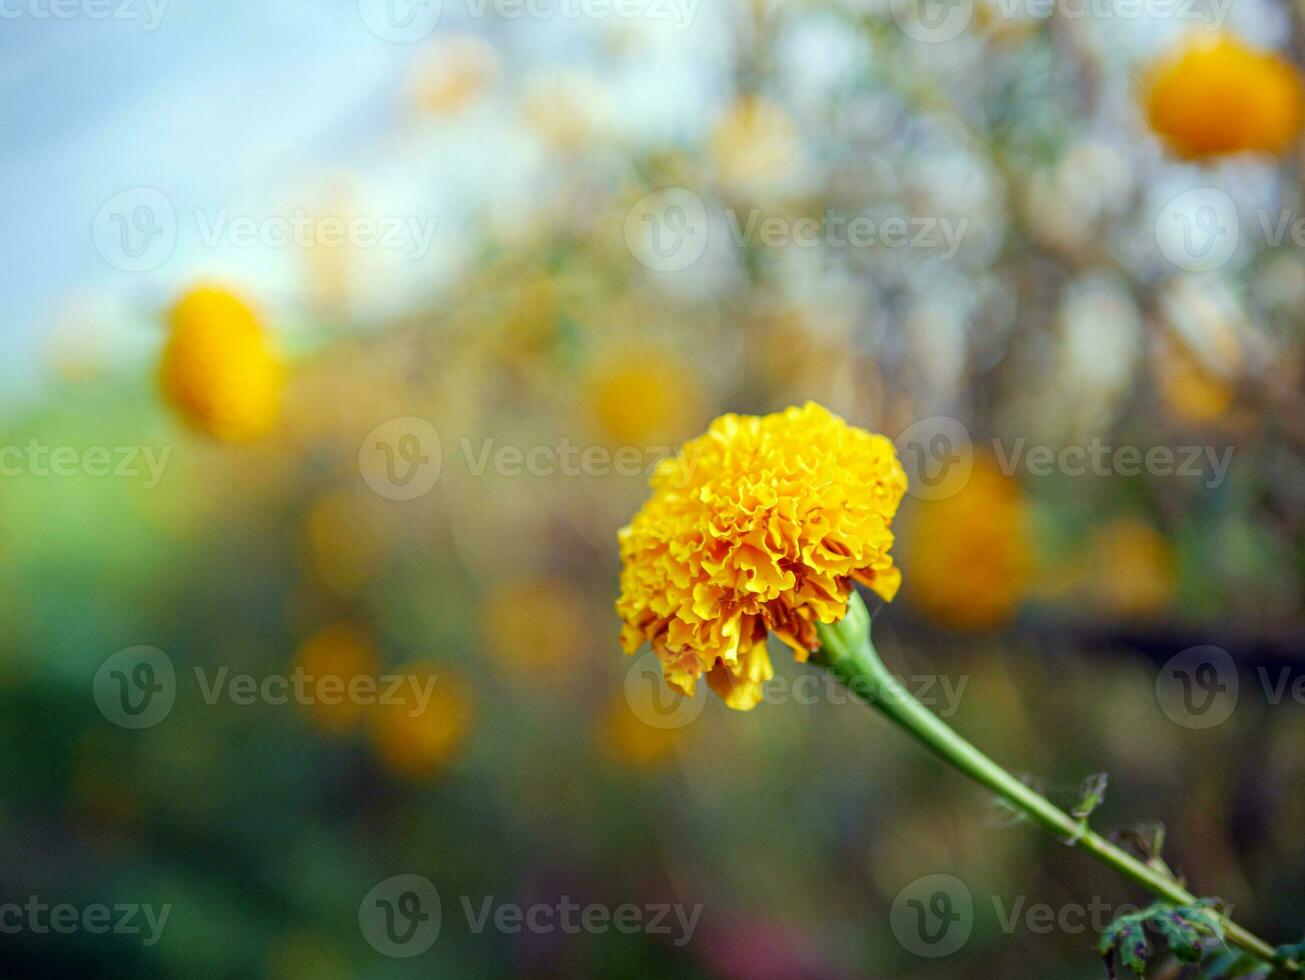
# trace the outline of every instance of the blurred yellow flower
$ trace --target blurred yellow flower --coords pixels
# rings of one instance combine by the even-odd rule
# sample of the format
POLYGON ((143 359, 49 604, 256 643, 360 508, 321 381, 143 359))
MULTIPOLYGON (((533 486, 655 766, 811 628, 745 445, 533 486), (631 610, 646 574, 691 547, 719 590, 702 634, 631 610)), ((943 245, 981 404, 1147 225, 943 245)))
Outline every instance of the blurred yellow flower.
POLYGON ((1246 343, 1254 334, 1236 297, 1226 287, 1192 275, 1171 280, 1160 295, 1160 306, 1164 314, 1165 328, 1151 332, 1151 365, 1162 401, 1171 414, 1182 420, 1204 425, 1225 418, 1232 412, 1247 360, 1246 343))
POLYGON ((649 347, 629 347, 604 357, 590 369, 584 384, 587 402, 598 425, 613 442, 625 446, 645 447, 683 438, 700 419, 704 410, 703 392, 693 369, 665 352, 649 347))
POLYGON ((78 302, 59 311, 48 335, 47 350, 50 366, 56 375, 66 380, 79 382, 93 379, 103 374, 111 363, 112 347, 108 326, 95 304, 78 302))
POLYGON ((528 363, 542 357, 556 344, 558 337, 558 319, 562 305, 558 296, 557 284, 551 276, 542 272, 531 272, 521 279, 505 286, 500 294, 503 310, 501 322, 503 352, 508 359, 520 360, 528 363))
POLYGON ((718 124, 710 139, 709 151, 720 181, 731 190, 746 192, 782 182, 790 177, 798 165, 800 153, 800 134, 796 123, 784 109, 766 98, 750 93, 739 98, 718 124))
POLYGON ((1229 35, 1192 38, 1171 55, 1161 60, 1152 70, 1146 86, 1145 105, 1151 127, 1179 157, 1193 159, 1246 152, 1282 154, 1296 138, 1301 126, 1303 109, 1301 79, 1294 67, 1276 54, 1247 46, 1229 35))
POLYGON ((485 92, 498 78, 500 67, 498 53, 486 41, 474 35, 462 35, 442 38, 428 49, 415 63, 410 88, 413 101, 419 110, 434 116, 449 116, 463 111, 485 92))
POLYGON ((501 584, 486 597, 481 610, 482 631, 488 652, 503 666, 534 670, 558 667, 575 660, 575 652, 587 635, 583 603, 577 591, 562 582, 540 579, 528 579, 501 584))
MULTIPOLYGON (((302 671, 313 690, 323 677, 339 678, 344 690, 357 677, 375 677, 378 671, 379 659, 370 637, 356 626, 340 622, 320 630, 302 644, 295 655, 295 667, 302 671)), ((344 734, 356 727, 364 709, 360 701, 345 696, 337 703, 330 703, 334 698, 328 700, 313 698, 305 707, 315 723, 332 734, 344 734)))
POLYGON ((616 697, 610 704, 600 720, 598 737, 602 750, 615 761, 640 769, 657 767, 671 760, 683 730, 671 728, 657 728, 645 723, 637 717, 623 697, 616 697))
POLYGON ((1004 474, 989 453, 975 451, 970 478, 954 496, 919 502, 903 533, 910 578, 909 598, 924 615, 947 627, 964 630, 981 630, 1001 626, 1009 619, 1024 596, 1031 564, 1027 506, 1020 484, 1004 474))
POLYGON ((265 976, 270 980, 353 980, 357 975, 343 956, 324 936, 308 931, 298 931, 283 934, 274 938, 268 947, 265 976))
POLYGON ((371 725, 374 749, 384 765, 395 774, 406 778, 419 779, 428 776, 452 760, 469 734, 474 716, 473 700, 469 686, 447 667, 423 660, 400 668, 393 673, 409 679, 392 698, 376 704, 371 710, 371 725))
POLYGON ((334 490, 321 497, 310 507, 304 527, 304 542, 308 564, 324 584, 338 595, 353 595, 378 573, 390 551, 393 531, 377 512, 373 498, 344 490, 334 490))
POLYGON ((224 441, 245 441, 268 431, 277 416, 283 378, 282 367, 254 310, 232 293, 219 287, 201 286, 185 294, 168 313, 170 334, 163 351, 159 377, 165 397, 189 424, 224 441))
POLYGON ((1147 616, 1163 612, 1173 600, 1176 581, 1176 565, 1174 555, 1167 539, 1147 523, 1133 519, 1120 519, 1094 533, 1088 566, 1092 571, 1093 590, 1101 604, 1114 613, 1126 616, 1147 616))
POLYGON ((523 97, 522 106, 529 127, 550 148, 560 153, 570 154, 584 149, 592 142, 605 123, 610 109, 606 99, 605 88, 598 79, 588 74, 571 71, 558 71, 544 74, 531 81, 523 97))
POLYGON ((340 174, 320 194, 320 201, 314 203, 314 215, 307 227, 303 245, 297 250, 302 266, 304 292, 316 315, 328 321, 347 319, 361 282, 359 250, 347 235, 337 241, 327 229, 353 221, 357 217, 351 178, 340 174))
POLYGON ((1176 351, 1156 367, 1162 397, 1167 408, 1176 416, 1192 422, 1205 423, 1211 422, 1223 416, 1232 405, 1235 393, 1231 384, 1204 369, 1195 358, 1183 351, 1176 351))
POLYGON ((833 623, 845 615, 853 578, 891 600, 901 581, 891 556, 891 522, 906 488, 906 477, 889 439, 850 426, 816 403, 761 417, 728 414, 714 421, 706 434, 685 444, 677 458, 661 461, 651 481, 653 495, 618 536, 623 566, 617 609, 623 620, 622 645, 631 654, 649 640, 670 686, 691 697, 701 674, 730 707, 747 710, 759 703, 764 682, 774 675, 764 640, 771 629, 803 660, 819 645, 814 622, 833 623))

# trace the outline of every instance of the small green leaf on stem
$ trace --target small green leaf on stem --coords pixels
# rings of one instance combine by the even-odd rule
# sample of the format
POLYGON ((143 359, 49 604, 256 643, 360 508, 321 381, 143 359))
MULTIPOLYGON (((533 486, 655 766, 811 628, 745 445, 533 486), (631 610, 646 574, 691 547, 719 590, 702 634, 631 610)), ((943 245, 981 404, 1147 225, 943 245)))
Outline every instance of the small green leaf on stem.
POLYGON ((1182 962, 1198 963, 1207 952, 1224 944, 1223 926, 1220 916, 1221 900, 1206 898, 1189 905, 1181 906, 1158 902, 1138 912, 1122 916, 1113 922, 1103 934, 1099 946, 1111 978, 1118 978, 1120 966, 1130 969, 1137 976, 1143 976, 1148 962, 1158 950, 1153 948, 1148 936, 1154 936, 1163 941, 1160 950, 1167 948, 1182 962))
POLYGON ((1081 821, 1086 821, 1092 812, 1096 810, 1104 801, 1109 777, 1107 773, 1097 773, 1087 778, 1081 786, 1079 800, 1071 811, 1072 816, 1081 821))

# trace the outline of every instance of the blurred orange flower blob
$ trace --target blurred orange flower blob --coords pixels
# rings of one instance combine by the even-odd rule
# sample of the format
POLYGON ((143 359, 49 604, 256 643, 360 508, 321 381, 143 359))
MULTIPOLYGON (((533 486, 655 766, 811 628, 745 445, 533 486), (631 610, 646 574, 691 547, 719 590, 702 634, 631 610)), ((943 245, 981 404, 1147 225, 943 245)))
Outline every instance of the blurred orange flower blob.
POLYGON ((959 491, 948 497, 920 502, 905 530, 904 547, 907 551, 911 586, 909 593, 913 605, 929 618, 946 627, 962 630, 983 630, 1001 626, 1008 621, 1025 595, 1031 564, 1027 504, 1020 485, 1002 472, 995 460, 987 452, 975 452, 970 476, 959 491))
POLYGON ((1232 407, 1236 396, 1235 386, 1231 381, 1212 372, 1183 344, 1177 341, 1163 340, 1157 345, 1157 355, 1152 365, 1164 405, 1177 418, 1200 424, 1210 423, 1226 416, 1232 407))
POLYGON ((618 697, 612 701, 601 719, 598 734, 603 751, 615 761, 637 769, 649 769, 658 767, 671 759, 681 736, 680 730, 671 728, 657 728, 647 724, 637 717, 623 697, 618 697))
POLYGON ((566 664, 586 636, 585 617, 582 600, 577 592, 563 583, 536 579, 512 582, 501 585, 489 594, 482 606, 481 617, 484 639, 489 652, 504 666, 546 669, 566 664))
POLYGON ((168 312, 169 336, 164 348, 160 368, 160 382, 164 396, 190 425, 227 442, 247 441, 266 432, 277 418, 283 380, 282 366, 256 313, 242 300, 222 287, 200 286, 185 294, 168 312))
POLYGON ((377 755, 386 768, 404 778, 421 779, 434 773, 453 759, 470 733, 474 716, 474 703, 469 685, 446 667, 424 661, 406 665, 392 672, 406 679, 397 691, 381 692, 392 696, 379 698, 371 713, 372 741, 377 755))
POLYGON ((1176 562, 1169 541, 1149 524, 1135 519, 1120 519, 1094 533, 1092 544, 1091 568, 1107 571, 1092 577, 1095 593, 1103 606, 1113 612, 1125 616, 1143 617, 1163 613, 1173 600, 1176 586, 1176 562))
POLYGON ((392 531, 374 505, 375 498, 337 488, 311 504, 304 525, 305 562, 321 582, 338 595, 353 596, 377 576, 389 558, 393 546, 392 531))
POLYGON ((755 707, 773 670, 764 641, 772 630, 804 661, 819 645, 815 623, 832 623, 844 617, 854 578, 890 600, 900 585, 900 573, 893 563, 891 523, 908 481, 889 439, 851 426, 816 403, 764 416, 722 415, 705 434, 685 444, 677 458, 662 460, 651 479, 652 496, 618 536, 623 566, 617 609, 623 620, 622 645, 631 654, 650 641, 670 686, 691 697, 700 674, 730 707, 745 710, 755 707))
POLYGON ((1301 80, 1295 68, 1276 54, 1247 46, 1229 35, 1212 38, 1194 38, 1154 67, 1146 84, 1145 107, 1151 127, 1180 158, 1195 159, 1247 152, 1282 154, 1296 138, 1302 125, 1303 107, 1301 80))
POLYGON ((709 151, 721 182, 729 189, 740 192, 754 191, 789 179, 799 166, 801 152, 799 129, 791 115, 776 103, 754 93, 739 98, 720 121, 710 139, 709 151))
POLYGON ((522 107, 527 124, 536 136, 553 151, 566 155, 578 153, 590 146, 602 130, 611 110, 607 100, 607 90, 598 78, 584 72, 561 70, 542 74, 530 82, 522 98, 522 107))
POLYGON ((417 60, 411 83, 412 100, 420 110, 434 116, 449 116, 459 113, 475 102, 498 78, 500 70, 499 58, 494 48, 476 35, 447 37, 433 45, 417 60))
MULTIPOLYGON (((315 691, 322 678, 338 678, 342 689, 348 691, 350 683, 359 677, 376 677, 379 660, 370 636, 351 624, 342 623, 329 626, 317 632, 301 645, 295 656, 295 667, 301 670, 315 691)), ((356 727, 363 713, 363 703, 346 695, 338 702, 314 698, 306 705, 309 715, 318 726, 332 734, 344 734, 356 727)))
POLYGON ((611 440, 621 445, 647 448, 655 441, 683 438, 695 423, 699 424, 704 402, 702 390, 691 368, 666 353, 651 349, 631 348, 606 358, 592 369, 586 382, 589 403, 596 422, 611 440))

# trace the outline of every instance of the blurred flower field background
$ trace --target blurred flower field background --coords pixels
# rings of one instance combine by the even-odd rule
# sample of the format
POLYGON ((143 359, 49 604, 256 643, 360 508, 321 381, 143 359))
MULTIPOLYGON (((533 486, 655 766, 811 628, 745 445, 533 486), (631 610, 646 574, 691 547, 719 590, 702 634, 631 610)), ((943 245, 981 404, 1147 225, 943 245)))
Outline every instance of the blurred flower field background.
POLYGON ((1198 893, 1225 898, 1245 925, 1286 944, 1305 929, 1305 388, 1305 242, 1300 139, 1305 13, 1290 3, 1014 3, 1001 0, 482 5, 451 0, 395 21, 393 5, 317 1, 275 11, 132 7, 141 17, 45 16, 30 2, 0 26, 15 83, 0 99, 7 121, 9 368, 0 446, 0 902, 168 906, 162 930, 43 930, 0 912, 0 976, 116 977, 1104 977, 1095 934, 1145 897, 1055 841, 1041 839, 771 641, 777 677, 752 713, 671 695, 651 654, 621 655, 616 534, 645 499, 651 467, 724 412, 768 413, 811 400, 894 440, 913 483, 895 525, 901 593, 873 607, 878 648, 928 705, 1066 808, 1091 773, 1111 774, 1098 831, 1166 825, 1164 858, 1198 893), (397 874, 428 878, 442 899, 438 938, 418 955, 398 955, 359 920, 364 897, 397 874), (961 940, 931 946, 900 911, 933 874, 961 884, 961 940), (573 930, 474 923, 488 905, 602 906, 607 918, 573 930), (390 697, 296 697, 265 681, 292 676, 401 679, 390 697), (639 907, 639 926, 616 929, 610 909, 639 907))

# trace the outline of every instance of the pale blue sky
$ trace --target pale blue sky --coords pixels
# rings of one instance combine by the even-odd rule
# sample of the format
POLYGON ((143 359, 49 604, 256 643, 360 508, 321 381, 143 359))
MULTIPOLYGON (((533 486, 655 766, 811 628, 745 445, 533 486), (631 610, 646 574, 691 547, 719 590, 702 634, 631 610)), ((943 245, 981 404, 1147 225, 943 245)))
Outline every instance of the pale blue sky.
MULTIPOLYGON (((236 269, 285 280, 285 256, 225 255, 203 245, 188 214, 230 207, 276 211, 309 180, 337 170, 369 180, 367 205, 383 213, 439 214, 442 236, 435 250, 456 250, 455 213, 481 201, 528 195, 538 156, 517 141, 506 112, 481 114, 478 132, 415 138, 400 131, 400 89, 406 66, 423 46, 383 42, 364 27, 356 0, 111 0, 141 14, 137 19, 52 18, 32 14, 47 9, 51 0, 4 0, 0 31, 0 198, 7 233, 0 241, 0 296, 3 300, 0 362, 8 367, 3 390, 10 399, 31 391, 43 372, 42 336, 69 307, 101 310, 121 322, 156 306, 197 271, 236 269), (181 215, 174 254, 158 268, 132 274, 113 267, 96 249, 90 227, 101 206, 126 188, 159 187, 181 215), (147 3, 164 4, 157 29, 146 31, 147 3)), ((621 110, 620 125, 645 127, 649 138, 676 138, 705 119, 704 104, 728 65, 719 11, 703 6, 689 31, 662 33, 633 66, 602 64, 597 70, 621 110)), ((438 32, 471 31, 492 37, 518 82, 534 66, 575 69, 602 57, 602 36, 613 24, 472 21, 468 5, 446 1, 438 32)))

